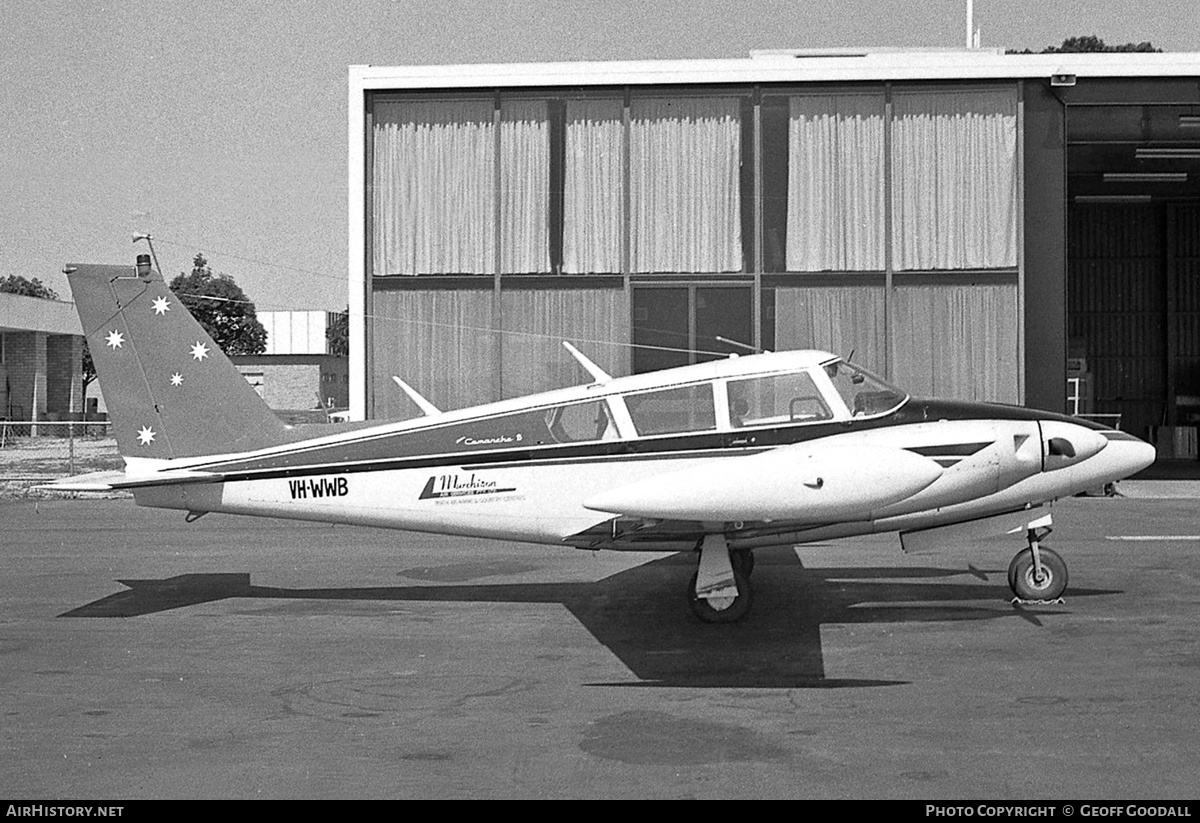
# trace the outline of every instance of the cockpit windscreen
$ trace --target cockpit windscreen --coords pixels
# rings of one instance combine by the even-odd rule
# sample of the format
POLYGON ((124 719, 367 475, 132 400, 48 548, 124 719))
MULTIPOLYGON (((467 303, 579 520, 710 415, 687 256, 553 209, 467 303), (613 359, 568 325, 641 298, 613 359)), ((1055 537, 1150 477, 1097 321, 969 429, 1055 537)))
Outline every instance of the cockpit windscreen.
POLYGON ((826 373, 830 378, 835 388, 854 417, 867 417, 881 415, 894 410, 903 404, 908 398, 907 394, 863 368, 840 359, 836 359, 823 364, 826 373))

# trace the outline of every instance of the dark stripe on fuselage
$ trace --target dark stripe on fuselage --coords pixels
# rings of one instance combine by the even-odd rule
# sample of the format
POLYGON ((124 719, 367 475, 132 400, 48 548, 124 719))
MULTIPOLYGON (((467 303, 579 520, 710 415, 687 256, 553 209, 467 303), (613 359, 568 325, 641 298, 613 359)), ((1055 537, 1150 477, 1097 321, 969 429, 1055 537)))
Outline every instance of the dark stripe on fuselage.
MULTIPOLYGON (((1004 405, 949 401, 911 399, 893 412, 876 418, 788 425, 764 429, 746 429, 727 432, 707 432, 661 437, 458 452, 419 451, 419 445, 430 443, 429 428, 373 436, 368 439, 303 448, 261 457, 230 460, 193 466, 200 470, 220 472, 225 481, 295 477, 305 475, 448 467, 500 468, 521 465, 548 465, 611 460, 700 458, 743 455, 790 444, 807 442, 844 433, 943 420, 1058 420, 1100 430, 1107 428, 1069 416, 1004 405)), ((958 455, 953 449, 972 447, 981 444, 963 444, 931 449, 938 456, 958 455)))
POLYGON ((912 447, 907 450, 919 455, 929 457, 963 457, 973 455, 992 444, 992 441, 974 443, 954 444, 920 447, 912 447))

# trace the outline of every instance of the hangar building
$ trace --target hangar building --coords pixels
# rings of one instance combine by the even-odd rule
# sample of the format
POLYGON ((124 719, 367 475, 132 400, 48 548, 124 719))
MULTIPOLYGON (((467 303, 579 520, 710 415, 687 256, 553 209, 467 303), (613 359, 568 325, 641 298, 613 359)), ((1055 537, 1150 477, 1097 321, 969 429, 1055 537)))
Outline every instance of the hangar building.
MULTIPOLYGON (((0 422, 30 423, 82 419, 84 408, 82 393, 82 355, 83 337, 72 303, 0 292, 0 422)), ((38 426, 20 427, 16 431, 38 434, 38 426)))
POLYGON ((1145 437, 1150 427, 1195 425, 1200 415, 1200 54, 1007 54, 976 50, 952 52, 766 52, 732 60, 388 67, 352 66, 349 73, 350 405, 355 418, 409 416, 416 410, 389 378, 399 375, 444 409, 579 383, 584 375, 558 342, 569 339, 612 375, 640 372, 743 351, 816 347, 846 355, 915 393, 1120 416, 1122 428, 1145 437))

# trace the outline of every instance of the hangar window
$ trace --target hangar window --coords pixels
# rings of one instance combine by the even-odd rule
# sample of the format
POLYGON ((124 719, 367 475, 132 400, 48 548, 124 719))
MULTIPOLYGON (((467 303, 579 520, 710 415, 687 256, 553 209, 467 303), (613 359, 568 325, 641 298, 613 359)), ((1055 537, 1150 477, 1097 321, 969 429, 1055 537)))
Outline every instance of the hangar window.
POLYGON ((748 95, 635 96, 629 100, 612 96, 539 98, 503 91, 497 95, 438 99, 380 97, 374 102, 370 175, 373 275, 608 273, 742 272, 753 257, 752 156, 753 119, 748 95))
POLYGON ((1014 268, 1017 263, 1017 98, 1015 86, 929 89, 895 85, 889 123, 884 91, 867 89, 764 96, 761 109, 763 266, 765 272, 852 272, 884 270, 884 251, 890 241, 893 266, 898 271, 922 271, 1014 268), (891 213, 890 239, 885 215, 886 172, 890 167, 891 213))
POLYGON ((630 105, 630 198, 631 270, 635 272, 738 272, 743 270, 741 230, 741 187, 742 139, 741 101, 735 97, 704 97, 664 98, 634 98, 630 105))
POLYGON ((498 266, 502 273, 549 273, 550 119, 546 100, 505 100, 497 119, 494 99, 486 99, 380 101, 374 108, 372 211, 374 271, 376 275, 459 274, 492 274, 498 266))
POLYGON ((625 401, 638 434, 644 436, 651 435, 715 430, 716 426, 712 384, 704 384, 685 386, 626 396, 625 401))
POLYGON ((563 176, 563 271, 570 274, 591 273, 618 273, 622 271, 623 237, 623 205, 625 197, 624 154, 624 108, 622 99, 582 99, 566 101, 563 176))
POLYGON ((892 233, 892 255, 897 270, 931 270, 1009 268, 1017 266, 1017 104, 1015 88, 999 90, 980 89, 936 92, 898 91, 893 98, 892 151, 893 184, 892 205, 895 227, 892 233))
POLYGON ((764 269, 771 272, 876 271, 884 269, 884 96, 881 90, 867 93, 813 94, 765 97, 762 105, 764 167, 763 194, 764 269))

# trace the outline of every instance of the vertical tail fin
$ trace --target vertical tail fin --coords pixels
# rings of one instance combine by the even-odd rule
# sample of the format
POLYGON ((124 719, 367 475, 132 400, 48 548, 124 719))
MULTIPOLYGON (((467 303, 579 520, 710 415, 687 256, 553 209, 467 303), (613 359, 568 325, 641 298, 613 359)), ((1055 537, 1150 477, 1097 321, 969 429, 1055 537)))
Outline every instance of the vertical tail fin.
POLYGON ((174 458, 252 450, 292 440, 286 428, 166 285, 158 271, 141 274, 132 266, 79 265, 67 268, 71 290, 102 389, 120 451, 123 457, 150 458, 174 458))

